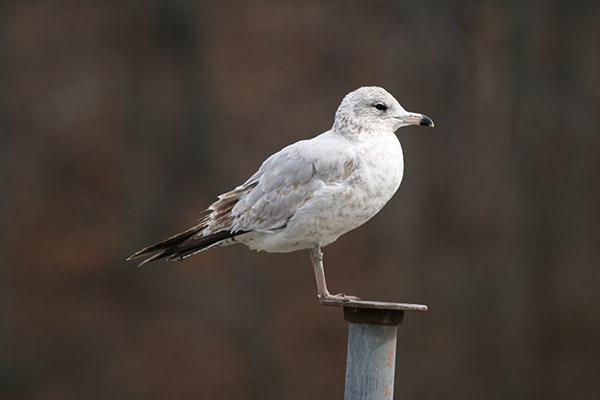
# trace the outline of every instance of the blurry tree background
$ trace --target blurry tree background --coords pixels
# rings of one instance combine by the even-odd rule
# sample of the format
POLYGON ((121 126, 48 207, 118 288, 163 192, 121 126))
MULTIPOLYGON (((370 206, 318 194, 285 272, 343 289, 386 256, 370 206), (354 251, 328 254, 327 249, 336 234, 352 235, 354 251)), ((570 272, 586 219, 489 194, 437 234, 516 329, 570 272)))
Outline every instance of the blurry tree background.
POLYGON ((0 397, 6 399, 340 399, 343 393, 347 327, 340 309, 319 306, 308 251, 286 254, 253 253, 242 246, 214 249, 179 263, 158 262, 139 269, 123 260, 136 250, 193 225, 200 212, 219 195, 246 180, 267 156, 288 144, 330 129, 336 107, 346 93, 362 85, 383 85, 408 109, 428 114, 436 122, 436 129, 405 128, 398 132, 405 150, 406 174, 399 192, 376 218, 324 250, 329 287, 368 299, 423 302, 431 308, 426 314, 408 314, 399 332, 396 398, 409 399, 600 399, 600 24, 600 1, 338 1, 271 2, 154 0, 146 1, 18 1, 0 3, 0 253, 0 397))

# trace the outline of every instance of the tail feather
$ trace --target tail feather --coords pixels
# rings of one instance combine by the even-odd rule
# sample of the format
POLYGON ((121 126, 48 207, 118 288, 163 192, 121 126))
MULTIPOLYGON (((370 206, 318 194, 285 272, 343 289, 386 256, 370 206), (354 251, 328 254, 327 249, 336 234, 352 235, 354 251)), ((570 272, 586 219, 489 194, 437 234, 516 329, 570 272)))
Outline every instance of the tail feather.
POLYGON ((191 255, 207 249, 216 245, 225 240, 246 232, 232 232, 225 230, 209 234, 204 236, 198 235, 206 226, 200 225, 178 234, 158 243, 154 244, 139 251, 127 258, 127 261, 137 258, 147 256, 151 256, 140 263, 139 266, 160 259, 175 260, 179 261, 191 255))
POLYGON ((167 257, 167 260, 173 260, 180 261, 192 255, 218 245, 226 240, 246 232, 237 232, 233 233, 229 231, 220 231, 209 235, 183 242, 167 257))
POLYGON ((175 260, 179 261, 194 254, 214 246, 231 243, 230 239, 249 231, 231 231, 235 217, 231 212, 240 199, 256 187, 259 182, 255 179, 231 191, 221 195, 203 214, 198 225, 163 241, 142 249, 129 257, 127 261, 140 257, 148 257, 141 265, 160 259, 175 260))

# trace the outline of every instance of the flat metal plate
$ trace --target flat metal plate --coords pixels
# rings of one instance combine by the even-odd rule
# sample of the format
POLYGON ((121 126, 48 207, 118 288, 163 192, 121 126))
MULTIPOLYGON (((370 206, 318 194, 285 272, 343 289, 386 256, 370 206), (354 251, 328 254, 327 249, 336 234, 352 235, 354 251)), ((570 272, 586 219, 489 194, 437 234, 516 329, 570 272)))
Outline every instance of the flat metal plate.
POLYGON ((386 310, 409 311, 416 311, 423 312, 427 311, 428 307, 422 304, 402 303, 359 300, 323 300, 321 303, 328 306, 335 306, 351 308, 356 308, 375 309, 386 310))

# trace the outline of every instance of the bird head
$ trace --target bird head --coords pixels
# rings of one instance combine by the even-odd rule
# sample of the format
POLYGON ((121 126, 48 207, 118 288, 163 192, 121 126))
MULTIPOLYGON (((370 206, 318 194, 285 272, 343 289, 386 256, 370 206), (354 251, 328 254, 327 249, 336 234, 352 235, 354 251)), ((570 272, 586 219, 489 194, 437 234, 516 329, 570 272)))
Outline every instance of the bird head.
POLYGON ((362 87, 346 95, 337 110, 333 129, 342 132, 356 132, 374 130, 379 131, 381 130, 394 132, 401 127, 411 125, 429 126, 433 128, 434 124, 430 118, 423 114, 406 111, 391 94, 381 87, 362 87))

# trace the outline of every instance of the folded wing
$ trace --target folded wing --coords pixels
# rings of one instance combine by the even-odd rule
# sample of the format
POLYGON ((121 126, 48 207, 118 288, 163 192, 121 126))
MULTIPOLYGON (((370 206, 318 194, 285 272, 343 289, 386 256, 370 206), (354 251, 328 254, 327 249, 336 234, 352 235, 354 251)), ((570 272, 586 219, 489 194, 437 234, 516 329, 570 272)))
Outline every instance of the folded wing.
POLYGON ((271 233, 284 228, 289 220, 301 206, 313 197, 324 186, 342 182, 350 177, 359 165, 359 159, 351 146, 340 145, 338 140, 332 147, 328 132, 313 139, 294 143, 268 158, 261 166, 258 171, 243 184, 231 191, 220 195, 217 201, 208 208, 206 216, 194 227, 157 244, 147 247, 129 258, 152 256, 141 264, 163 258, 170 260, 179 260, 214 246, 234 243, 236 236, 249 232, 271 233))

